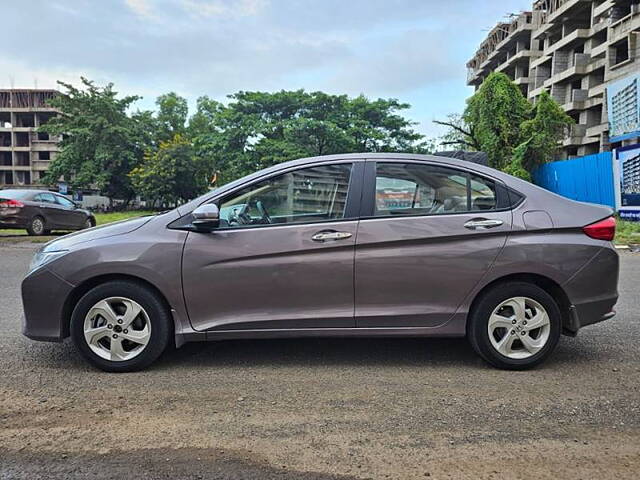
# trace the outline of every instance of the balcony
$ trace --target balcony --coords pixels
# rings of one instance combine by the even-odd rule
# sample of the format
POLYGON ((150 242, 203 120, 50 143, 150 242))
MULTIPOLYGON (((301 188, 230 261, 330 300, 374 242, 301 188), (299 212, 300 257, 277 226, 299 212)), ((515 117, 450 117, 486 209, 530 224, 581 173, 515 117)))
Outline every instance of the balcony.
POLYGON ((593 17, 596 18, 608 12, 609 9, 614 6, 615 3, 614 0, 606 0, 606 1, 599 5, 593 8, 593 17))
POLYGON ((495 70, 500 72, 505 70, 512 66, 519 61, 529 58, 537 58, 540 52, 531 50, 522 50, 507 58, 503 63, 498 66, 495 70))
POLYGON ((609 130, 609 126, 608 122, 607 122, 589 127, 586 130, 586 135, 590 137, 598 136, 605 132, 609 130))
POLYGON ((579 43, 579 41, 589 38, 591 35, 591 29, 576 29, 550 46, 545 50, 545 54, 549 54, 557 50, 561 49, 565 49, 575 43, 579 43))
POLYGON ((609 28, 608 40, 610 43, 614 43, 622 39, 633 31, 640 30, 640 6, 636 6, 636 9, 626 16, 612 24, 609 28))
POLYGON ((587 130, 586 125, 576 124, 570 126, 568 135, 563 141, 563 146, 567 146, 580 145, 584 142, 584 138, 587 130))

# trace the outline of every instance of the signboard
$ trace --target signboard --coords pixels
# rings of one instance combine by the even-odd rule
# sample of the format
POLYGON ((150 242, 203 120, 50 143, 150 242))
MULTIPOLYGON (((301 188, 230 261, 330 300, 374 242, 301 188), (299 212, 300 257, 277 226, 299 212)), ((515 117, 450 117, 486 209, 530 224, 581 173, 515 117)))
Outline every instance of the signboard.
POLYGON ((640 144, 620 148, 615 151, 615 172, 617 196, 617 205, 620 217, 626 220, 640 221, 640 144))
POLYGON ((59 193, 63 195, 67 195, 68 193, 68 186, 66 182, 59 182, 58 185, 58 189, 59 193))
POLYGON ((624 140, 635 138, 640 136, 640 74, 635 74, 611 83, 606 89, 610 142, 614 143, 624 140))

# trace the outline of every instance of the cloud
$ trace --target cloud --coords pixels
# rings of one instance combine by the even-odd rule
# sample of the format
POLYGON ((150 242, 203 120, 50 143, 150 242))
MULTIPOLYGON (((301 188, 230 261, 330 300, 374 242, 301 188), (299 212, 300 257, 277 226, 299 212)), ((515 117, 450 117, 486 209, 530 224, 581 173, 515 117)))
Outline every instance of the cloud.
POLYGON ((268 0, 180 0, 185 10, 195 17, 235 17, 254 16, 259 14, 268 4, 268 0))
POLYGON ((451 62, 442 46, 442 39, 446 37, 446 32, 427 30, 409 30, 391 38, 384 38, 373 42, 369 39, 364 40, 368 47, 348 60, 348 68, 339 69, 330 81, 337 88, 341 86, 357 93, 373 90, 381 94, 396 96, 433 84, 453 80, 458 70, 457 65, 451 62))
POLYGON ((100 83, 113 82, 122 93, 145 95, 143 106, 151 107, 154 96, 173 90, 193 100, 205 94, 218 99, 239 90, 273 90, 301 88, 339 93, 397 97, 414 105, 415 118, 425 119, 462 108, 470 92, 466 85, 464 65, 490 27, 507 12, 530 6, 530 0, 498 0, 480 3, 476 0, 457 0, 453 3, 434 0, 124 0, 117 2, 99 2, 88 0, 31 0, 27 2, 5 2, 2 9, 4 38, 19 38, 20 42, 5 42, 0 57, 0 85, 9 86, 9 76, 13 77, 15 86, 33 87, 35 77, 42 88, 55 86, 55 79, 76 82, 81 74, 100 83))
POLYGON ((125 0, 126 6, 130 9, 137 15, 144 18, 151 19, 156 18, 156 15, 152 6, 150 0, 125 0))

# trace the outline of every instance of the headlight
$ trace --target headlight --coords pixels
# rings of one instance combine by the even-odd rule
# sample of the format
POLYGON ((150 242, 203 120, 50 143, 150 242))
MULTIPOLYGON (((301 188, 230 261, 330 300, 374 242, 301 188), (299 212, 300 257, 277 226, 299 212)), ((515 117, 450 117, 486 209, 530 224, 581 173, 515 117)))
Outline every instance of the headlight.
POLYGON ((69 252, 68 250, 46 251, 41 250, 36 253, 32 259, 31 264, 30 262, 29 272, 31 272, 38 268, 39 268, 64 255, 69 252))

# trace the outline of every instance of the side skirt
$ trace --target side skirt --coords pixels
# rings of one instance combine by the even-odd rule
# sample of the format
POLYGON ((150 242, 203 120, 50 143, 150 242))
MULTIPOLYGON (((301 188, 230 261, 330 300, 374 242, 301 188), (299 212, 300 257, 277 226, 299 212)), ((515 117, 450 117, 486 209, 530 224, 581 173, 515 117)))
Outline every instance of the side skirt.
POLYGON ((265 329, 243 330, 220 330, 204 332, 188 332, 180 335, 182 342, 205 341, 211 341, 235 339, 260 339, 283 338, 328 337, 447 337, 465 337, 464 325, 462 329, 452 329, 448 324, 437 327, 411 327, 389 328, 344 328, 332 329, 328 328, 318 329, 265 329))

